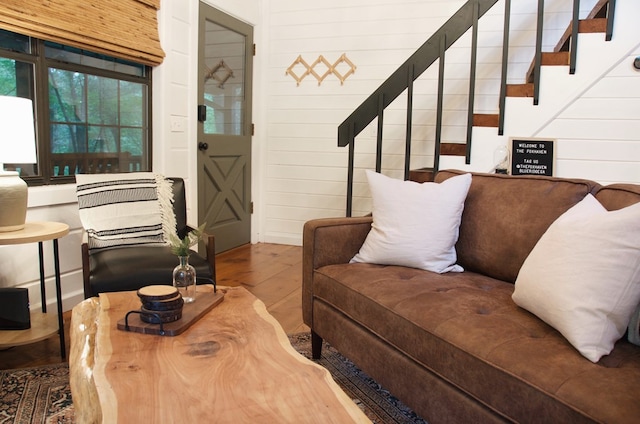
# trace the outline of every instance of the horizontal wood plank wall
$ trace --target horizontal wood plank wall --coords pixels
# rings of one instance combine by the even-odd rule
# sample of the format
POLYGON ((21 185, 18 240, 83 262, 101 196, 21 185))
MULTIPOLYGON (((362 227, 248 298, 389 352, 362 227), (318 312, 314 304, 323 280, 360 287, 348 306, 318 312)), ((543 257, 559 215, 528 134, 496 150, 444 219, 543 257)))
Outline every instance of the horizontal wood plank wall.
POLYGON ((573 176, 587 176, 604 184, 621 182, 640 183, 640 71, 633 68, 632 64, 635 58, 640 55, 640 46, 634 53, 620 63, 609 73, 595 84, 577 101, 568 107, 563 113, 541 132, 541 136, 558 137, 557 165, 559 174, 573 176))
MULTIPOLYGON (((345 206, 347 149, 337 148, 337 125, 426 39, 425 35, 435 31, 462 2, 458 1, 413 3, 407 6, 389 1, 368 2, 331 0, 319 3, 277 0, 270 3, 269 29, 270 43, 268 118, 269 131, 266 206, 266 236, 269 241, 287 240, 300 243, 302 224, 311 218, 343 215, 345 206), (343 53, 358 67, 343 83, 330 74, 320 85, 314 76, 308 76, 297 85, 295 80, 284 72, 299 55, 310 65, 321 55, 333 64, 343 53)), ((358 155, 359 168, 371 167, 374 162, 370 154, 373 129, 359 139, 358 150, 366 153, 358 155)), ((397 151, 400 146, 393 143, 386 147, 391 151, 397 151)), ((296 67, 292 70, 300 75, 305 68, 296 67)), ((317 70, 321 75, 326 68, 319 66, 317 70)), ((388 160, 396 162, 396 155, 392 154, 388 160)), ((360 184, 355 190, 361 191, 364 187, 360 184)))
MULTIPOLYGON (((274 0, 269 3, 268 26, 268 49, 267 150, 263 238, 267 242, 301 243, 302 226, 308 219, 344 215, 346 186, 347 148, 337 148, 337 126, 367 97, 465 1, 330 0, 319 3, 274 0), (333 75, 327 76, 320 85, 311 74, 298 83, 286 71, 299 55, 310 65, 321 55, 333 64, 344 53, 358 68, 342 84, 333 75)), ((502 32, 494 29, 502 26, 504 2, 500 2, 480 21, 478 84, 476 91, 476 111, 480 113, 497 113, 502 32)), ((447 52, 445 87, 443 142, 465 142, 468 64, 470 37, 465 36, 447 52)), ((414 87, 413 142, 412 168, 428 167, 432 160, 437 82, 437 65, 425 73, 414 87)), ((534 53, 536 3, 532 2, 513 2, 512 9, 509 83, 523 83, 534 53)), ((637 172, 629 167, 590 162, 581 148, 560 144, 558 169, 570 176, 580 176, 604 181, 633 180, 640 182, 637 172), (602 164, 609 170, 594 172, 602 164)), ((383 173, 401 179, 404 159, 405 111, 406 98, 402 95, 385 111, 383 173)), ((375 140, 377 125, 376 120, 357 137, 354 195, 354 215, 366 214, 372 209, 363 170, 375 167, 375 140)), ((551 51, 570 22, 572 1, 546 1, 544 49, 551 51)), ((620 131, 637 135, 638 116, 620 124, 620 131)), ((595 0, 584 0, 580 16, 585 17, 595 0)), ((594 98, 575 107, 593 108, 594 98)), ((626 93, 609 93, 613 103, 626 93)), ((299 65, 292 70, 299 76, 305 70, 299 65)), ((602 81, 616 91, 622 86, 602 81)), ((320 66, 315 69, 320 75, 327 69, 320 66)), ((572 117, 566 116, 566 127, 570 127, 572 117)), ((637 82, 640 73, 628 76, 637 82)), ((512 134, 531 137, 535 134, 512 134)), ((624 147, 616 148, 622 154, 624 147)), ((629 139, 626 145, 634 146, 629 139)))

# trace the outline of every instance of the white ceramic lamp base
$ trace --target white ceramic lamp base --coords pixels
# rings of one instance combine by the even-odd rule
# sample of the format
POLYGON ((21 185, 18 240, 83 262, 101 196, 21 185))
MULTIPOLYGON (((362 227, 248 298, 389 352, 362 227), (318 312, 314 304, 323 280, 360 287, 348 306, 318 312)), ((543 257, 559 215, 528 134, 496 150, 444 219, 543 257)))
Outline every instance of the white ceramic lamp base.
POLYGON ((28 189, 27 185, 19 176, 18 172, 10 171, 0 171, 0 232, 5 232, 16 231, 24 228, 25 224, 27 207, 28 189))

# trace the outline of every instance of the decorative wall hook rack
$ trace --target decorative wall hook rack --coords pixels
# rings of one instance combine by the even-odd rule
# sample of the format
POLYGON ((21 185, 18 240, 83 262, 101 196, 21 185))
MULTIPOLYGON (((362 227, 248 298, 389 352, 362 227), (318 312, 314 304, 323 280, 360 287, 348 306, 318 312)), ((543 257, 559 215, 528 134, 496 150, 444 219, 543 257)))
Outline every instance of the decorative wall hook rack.
POLYGON ((286 69, 285 75, 291 75, 295 79, 298 86, 305 77, 310 74, 310 67, 307 62, 303 59, 300 54, 293 63, 286 69), (298 65, 302 65, 305 69, 303 73, 299 76, 294 72, 294 68, 298 65))
POLYGON ((213 79, 219 82, 218 87, 222 89, 227 80, 234 77, 233 71, 222 59, 218 64, 211 69, 207 68, 207 72, 205 75, 205 84, 208 80, 213 79), (220 70, 223 70, 222 75, 218 75, 220 70))
POLYGON ((285 75, 289 75, 296 80, 297 85, 299 86, 302 80, 309 75, 315 76, 319 86, 327 76, 334 74, 340 81, 341 85, 343 85, 346 79, 355 72, 356 68, 352 61, 347 58, 346 54, 343 53, 333 65, 322 55, 321 55, 310 65, 299 55, 293 63, 286 70, 285 75), (315 67, 321 64, 327 68, 325 72, 321 74, 315 71, 315 67), (336 68, 343 63, 348 66, 348 70, 343 74, 336 68), (300 66, 305 70, 299 75, 293 70, 300 66))

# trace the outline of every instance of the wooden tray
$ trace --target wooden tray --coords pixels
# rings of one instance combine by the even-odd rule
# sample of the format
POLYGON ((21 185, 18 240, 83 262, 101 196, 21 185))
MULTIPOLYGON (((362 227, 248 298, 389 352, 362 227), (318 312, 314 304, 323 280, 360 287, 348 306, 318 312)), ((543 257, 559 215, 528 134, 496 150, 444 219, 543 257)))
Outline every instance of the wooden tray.
POLYGON ((117 328, 120 330, 146 334, 150 334, 166 336, 177 336, 183 332, 199 319, 224 300, 224 293, 221 289, 216 292, 197 292, 196 301, 192 303, 184 304, 182 312, 182 318, 176 321, 163 324, 163 333, 159 324, 146 323, 141 320, 140 314, 134 313, 129 314, 128 319, 129 330, 126 329, 125 318, 120 319, 117 324, 117 328))

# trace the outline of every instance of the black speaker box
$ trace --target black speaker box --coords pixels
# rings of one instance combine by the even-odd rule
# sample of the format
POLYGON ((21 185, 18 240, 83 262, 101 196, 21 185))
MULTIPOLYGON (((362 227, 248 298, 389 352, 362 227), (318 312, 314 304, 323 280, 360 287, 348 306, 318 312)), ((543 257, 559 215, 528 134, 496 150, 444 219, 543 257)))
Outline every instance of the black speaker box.
POLYGON ((24 288, 0 288, 0 330, 18 330, 29 329, 31 326, 30 319, 29 298, 28 289, 24 288))

